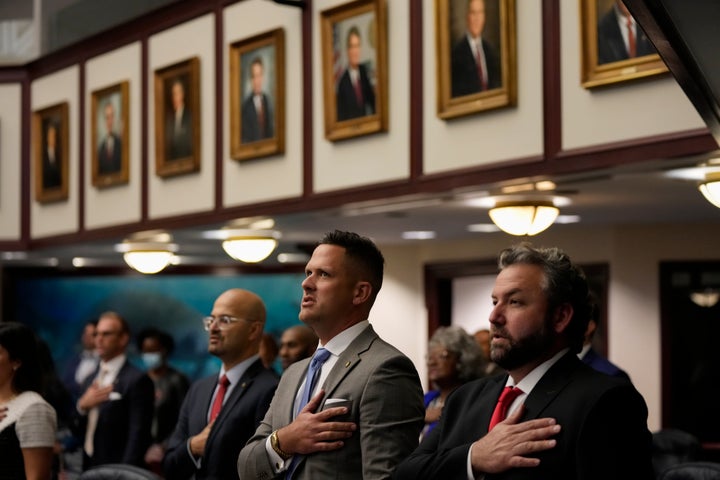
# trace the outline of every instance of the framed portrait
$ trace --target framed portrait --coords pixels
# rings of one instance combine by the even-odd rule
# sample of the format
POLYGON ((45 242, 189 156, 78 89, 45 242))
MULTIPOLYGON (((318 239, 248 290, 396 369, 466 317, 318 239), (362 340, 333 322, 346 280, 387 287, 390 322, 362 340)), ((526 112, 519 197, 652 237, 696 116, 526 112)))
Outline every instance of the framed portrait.
POLYGON ((68 199, 69 181, 69 150, 68 146, 69 134, 68 103, 64 102, 33 112, 33 138, 35 167, 34 171, 35 199, 41 203, 47 203, 60 201, 68 199))
POLYGON ((167 177, 194 172, 200 170, 200 144, 201 140, 200 123, 200 84, 199 57, 194 57, 187 60, 156 70, 154 74, 156 153, 156 174, 161 177, 167 177))
POLYGON ((669 71, 654 47, 639 25, 634 20, 621 0, 580 0, 580 26, 582 45, 582 64, 581 81, 583 88, 591 88, 658 75, 669 71))
POLYGON ((230 78, 230 151, 232 159, 243 160, 284 153, 285 120, 285 38, 283 29, 277 29, 231 44, 229 52, 230 78))
POLYGON ((515 0, 436 0, 437 72, 437 114, 439 118, 448 119, 515 105, 517 96, 516 57, 516 29, 515 0))
POLYGON ((328 140, 334 141, 388 130, 388 102, 387 33, 386 6, 385 0, 357 0, 321 12, 321 31, 325 136, 328 140))
POLYGON ((92 92, 91 97, 91 159, 92 183, 94 187, 101 188, 128 183, 129 179, 129 82, 125 82, 92 92))

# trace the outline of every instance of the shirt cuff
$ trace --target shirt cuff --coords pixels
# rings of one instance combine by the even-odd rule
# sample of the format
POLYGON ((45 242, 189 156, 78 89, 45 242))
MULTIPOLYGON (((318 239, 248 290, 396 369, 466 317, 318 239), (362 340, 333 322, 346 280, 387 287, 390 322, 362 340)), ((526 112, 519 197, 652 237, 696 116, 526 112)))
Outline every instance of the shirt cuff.
POLYGON ((268 436, 265 443, 265 448, 271 463, 273 470, 275 474, 285 471, 289 466, 291 462, 293 457, 291 457, 287 460, 283 460, 272 447, 269 436, 268 436))
POLYGON ((200 469, 202 465, 202 457, 198 458, 196 458, 193 454, 191 450, 190 443, 190 439, 188 439, 186 443, 186 449, 189 456, 193 464, 195 465, 196 469, 200 469))
POLYGON ((474 476, 471 462, 472 450, 474 442, 470 447, 468 452, 466 466, 467 480, 484 480, 485 476, 483 473, 477 476, 474 476))

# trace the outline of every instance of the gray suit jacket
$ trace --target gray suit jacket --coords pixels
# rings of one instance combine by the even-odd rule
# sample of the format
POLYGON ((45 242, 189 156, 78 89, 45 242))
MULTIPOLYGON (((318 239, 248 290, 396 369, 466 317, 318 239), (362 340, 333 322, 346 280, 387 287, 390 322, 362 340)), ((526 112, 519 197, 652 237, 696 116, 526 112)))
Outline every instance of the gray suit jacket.
MULTIPOLYGON (((394 347, 378 337, 370 325, 348 347, 340 356, 323 385, 326 393, 323 403, 329 398, 353 400, 347 420, 357 423, 358 428, 341 449, 330 452, 320 452, 306 456, 299 465, 293 480, 328 479, 389 479, 397 464, 406 457, 417 447, 419 434, 424 422, 423 392, 416 369, 410 360, 394 347)), ((290 366, 282 376, 268 412, 253 436, 241 451, 238 460, 238 472, 241 479, 275 479, 275 474, 265 447, 267 437, 275 430, 291 423, 293 419, 293 405, 297 391, 304 379, 310 359, 306 359, 290 366)), ((284 478, 285 471, 277 476, 284 478)))

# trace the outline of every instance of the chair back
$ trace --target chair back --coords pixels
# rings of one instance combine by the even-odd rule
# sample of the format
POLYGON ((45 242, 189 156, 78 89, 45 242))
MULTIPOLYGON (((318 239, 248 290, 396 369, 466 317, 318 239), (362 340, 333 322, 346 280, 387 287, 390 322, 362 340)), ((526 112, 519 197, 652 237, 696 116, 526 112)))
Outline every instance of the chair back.
POLYGON ((77 480, 162 480, 161 477, 150 471, 133 465, 125 464, 106 464, 90 468, 79 476, 77 480))
POLYGON ((658 480, 720 480, 720 463, 712 462, 699 461, 697 462, 690 462, 678 464, 670 467, 663 472, 658 478, 658 480))
POLYGON ((688 432, 678 429, 667 428, 657 431, 652 434, 652 461, 654 470, 657 477, 670 467, 677 464, 690 462, 699 460, 699 456, 701 448, 700 441, 693 435, 688 432))

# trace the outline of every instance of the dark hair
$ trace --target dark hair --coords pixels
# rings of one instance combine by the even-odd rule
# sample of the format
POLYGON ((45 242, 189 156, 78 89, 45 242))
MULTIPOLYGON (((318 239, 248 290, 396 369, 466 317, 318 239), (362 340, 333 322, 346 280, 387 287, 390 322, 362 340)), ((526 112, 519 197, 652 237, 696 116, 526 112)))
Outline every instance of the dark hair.
POLYGON ((498 260, 498 266, 500 270, 514 264, 528 264, 540 266, 545 274, 542 289, 548 299, 548 314, 563 304, 570 304, 573 309, 573 314, 565 333, 571 350, 576 353, 581 350, 590 313, 589 294, 588 284, 584 273, 581 268, 574 264, 566 253, 557 248, 536 248, 526 241, 503 250, 500 254, 498 260))
POLYGON ((0 326, 0 344, 8 353, 10 360, 20 362, 12 381, 14 390, 18 393, 33 391, 43 394, 43 374, 39 357, 37 337, 31 328, 24 324, 17 322, 2 322, 0 326))
POLYGON ((360 31, 357 26, 353 25, 348 31, 346 35, 346 46, 349 45, 350 39, 351 36, 355 36, 360 40, 362 40, 362 35, 361 37, 360 31))
POLYGON ((339 246, 345 249, 345 255, 357 269, 360 276, 370 282, 372 289, 372 302, 373 302, 381 288, 383 280, 384 268, 384 258, 382 254, 375 244, 369 238, 361 236, 358 233, 337 230, 327 233, 318 244, 333 245, 339 246))
POLYGON ((137 346, 140 351, 145 339, 150 338, 156 339, 161 346, 166 351, 166 355, 170 356, 174 350, 175 344, 173 337, 166 332, 154 327, 149 327, 142 330, 137 336, 137 346))

